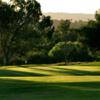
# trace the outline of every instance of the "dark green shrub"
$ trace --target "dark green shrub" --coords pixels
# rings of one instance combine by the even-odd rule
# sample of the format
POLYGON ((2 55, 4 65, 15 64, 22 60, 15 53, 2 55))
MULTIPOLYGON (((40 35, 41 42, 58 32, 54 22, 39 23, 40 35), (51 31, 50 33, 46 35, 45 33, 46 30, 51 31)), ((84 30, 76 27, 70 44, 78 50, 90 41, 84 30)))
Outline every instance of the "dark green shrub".
POLYGON ((88 48, 83 45, 82 43, 78 42, 72 42, 68 41, 70 42, 60 42, 55 45, 50 51, 48 54, 51 58, 52 57, 62 60, 63 59, 64 60, 66 56, 67 61, 68 60, 69 61, 86 61, 91 59, 91 53, 88 48))

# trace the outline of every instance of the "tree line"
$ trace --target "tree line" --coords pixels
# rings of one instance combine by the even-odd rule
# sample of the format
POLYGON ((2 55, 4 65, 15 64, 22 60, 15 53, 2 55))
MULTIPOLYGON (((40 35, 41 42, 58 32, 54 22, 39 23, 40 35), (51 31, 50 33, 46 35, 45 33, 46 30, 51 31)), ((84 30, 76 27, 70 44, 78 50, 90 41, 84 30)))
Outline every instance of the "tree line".
POLYGON ((71 27, 71 20, 70 20, 66 18, 66 20, 61 20, 58 26, 55 28, 53 21, 50 16, 46 16, 42 14, 41 7, 41 5, 35 0, 12 0, 8 3, 7 3, 0 1, 0 64, 3 65, 15 64, 36 63, 49 63, 63 61, 66 63, 70 61, 86 61, 99 60, 100 52, 100 28, 99 30, 100 22, 100 16, 99 12, 96 12, 95 16, 95 20, 89 20, 85 25, 75 29, 71 27))

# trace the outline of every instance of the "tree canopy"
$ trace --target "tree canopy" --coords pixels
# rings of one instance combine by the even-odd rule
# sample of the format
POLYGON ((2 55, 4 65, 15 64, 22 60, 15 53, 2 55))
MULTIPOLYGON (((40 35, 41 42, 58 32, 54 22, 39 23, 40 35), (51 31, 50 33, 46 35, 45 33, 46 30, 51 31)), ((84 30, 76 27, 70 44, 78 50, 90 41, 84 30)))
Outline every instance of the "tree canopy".
MULTIPOLYGON (((33 0, 11 0, 11 2, 9 4, 5 3, 2 2, 0 5, 0 29, 1 27, 0 32, 0 45, 1 49, 0 50, 2 55, 3 61, 4 65, 5 64, 9 63, 10 57, 11 59, 13 55, 14 57, 17 52, 17 55, 20 50, 22 50, 20 51, 24 50, 23 52, 25 51, 25 47, 29 45, 28 36, 31 40, 30 32, 27 32, 26 34, 25 29, 26 31, 25 27, 27 27, 31 24, 30 23, 33 25, 33 29, 31 30, 34 30, 36 25, 36 23, 38 23, 40 19, 41 13, 40 5, 37 1, 33 0), (24 49, 21 48, 23 47, 24 49)), ((34 34, 34 32, 31 33, 34 34)), ((27 49, 29 49, 28 46, 27 49)))

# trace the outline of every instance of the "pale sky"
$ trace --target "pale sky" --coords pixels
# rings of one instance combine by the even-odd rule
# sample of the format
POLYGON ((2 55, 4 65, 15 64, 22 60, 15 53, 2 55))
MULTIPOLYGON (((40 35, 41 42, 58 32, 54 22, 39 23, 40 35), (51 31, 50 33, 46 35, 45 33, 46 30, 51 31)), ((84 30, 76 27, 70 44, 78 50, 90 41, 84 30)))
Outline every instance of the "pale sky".
MULTIPOLYGON (((98 10, 100 7, 100 0, 37 0, 41 5, 42 12, 60 12, 75 13, 89 13, 94 14, 96 10, 98 10)), ((10 1, 8 0, 2 0, 5 1, 10 1)))
POLYGON ((98 10, 100 7, 100 0, 36 0, 41 4, 41 8, 43 12, 60 12, 75 13, 90 13, 94 14, 96 10, 98 10))

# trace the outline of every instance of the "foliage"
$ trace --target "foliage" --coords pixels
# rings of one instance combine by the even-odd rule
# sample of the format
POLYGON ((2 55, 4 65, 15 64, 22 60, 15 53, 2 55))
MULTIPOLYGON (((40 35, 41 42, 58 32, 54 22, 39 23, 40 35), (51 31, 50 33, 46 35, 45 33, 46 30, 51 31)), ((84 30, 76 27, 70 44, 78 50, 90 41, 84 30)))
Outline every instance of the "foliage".
POLYGON ((58 27, 57 26, 57 31, 60 36, 61 40, 67 41, 66 40, 66 35, 70 27, 71 22, 69 21, 71 20, 61 20, 61 21, 58 27))
MULTIPOLYGON (((29 41, 27 40, 32 39, 29 37, 31 37, 29 33, 31 32, 26 33, 24 29, 30 24, 30 21, 35 27, 35 24, 39 21, 41 13, 40 6, 40 5, 37 1, 33 0, 25 1, 27 0, 18 1, 20 0, 11 0, 11 3, 10 4, 2 3, 0 5, 0 25, 1 30, 0 35, 1 35, 0 40, 1 45, 0 45, 2 49, 1 51, 2 55, 3 61, 4 64, 8 64, 10 61, 12 57, 16 55, 16 52, 18 55, 18 52, 23 50, 27 44, 28 47, 29 44, 29 41)), ((27 49, 30 49, 27 47, 26 50, 27 52, 27 49)), ((25 51, 24 49, 23 53, 25 51)), ((33 35, 33 32, 32 33, 33 35)))
POLYGON ((90 20, 86 26, 82 27, 81 32, 82 33, 85 35, 86 46, 87 44, 91 49, 93 51, 100 50, 100 14, 96 12, 95 16, 95 20, 90 20))
POLYGON ((81 44, 83 43, 77 42, 73 42, 69 41, 69 42, 64 43, 66 42, 60 42, 58 43, 50 50, 49 55, 50 56, 60 59, 64 59, 63 60, 65 59, 65 54, 66 56, 66 60, 67 60, 70 61, 68 60, 74 61, 85 60, 87 56, 87 60, 88 60, 90 56, 89 52, 90 53, 88 49, 89 48, 87 48, 83 45, 81 44))

